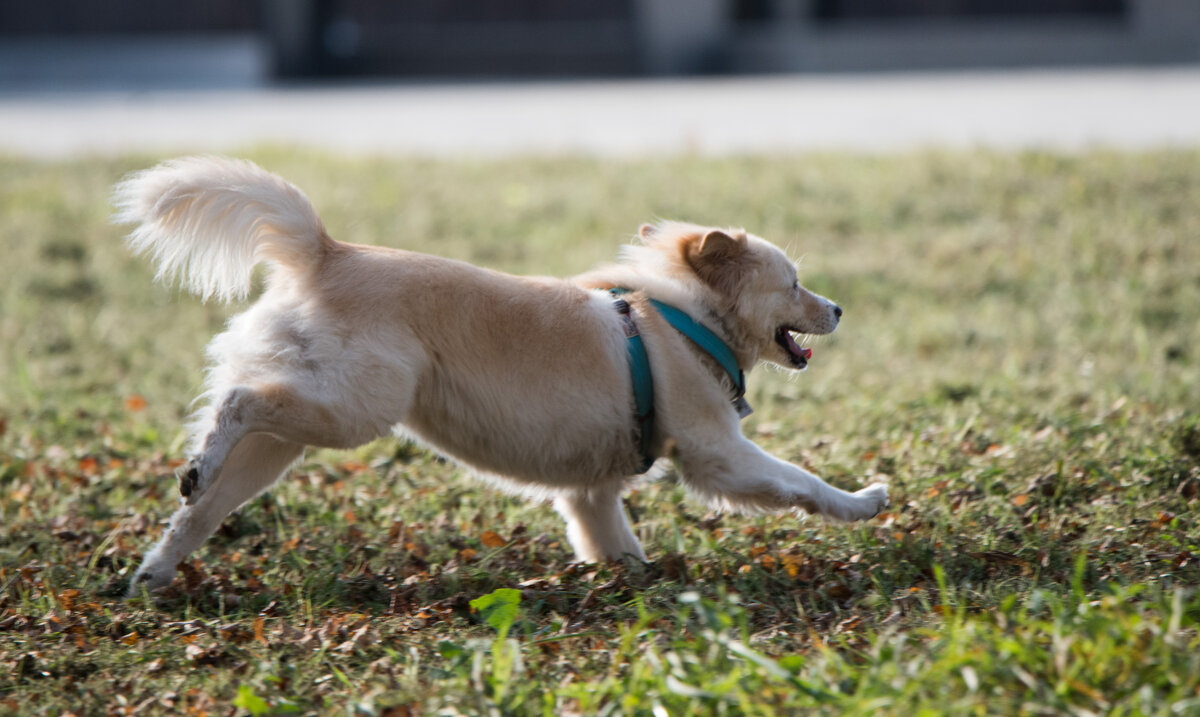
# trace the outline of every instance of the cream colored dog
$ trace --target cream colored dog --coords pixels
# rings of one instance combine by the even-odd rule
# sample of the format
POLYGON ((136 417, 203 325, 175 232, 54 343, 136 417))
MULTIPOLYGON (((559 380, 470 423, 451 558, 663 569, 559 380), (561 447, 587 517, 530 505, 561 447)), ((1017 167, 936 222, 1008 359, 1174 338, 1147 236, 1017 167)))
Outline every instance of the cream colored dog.
POLYGON ((270 266, 262 296, 211 342, 204 404, 191 425, 190 461, 179 477, 184 502, 135 575, 130 591, 161 586, 172 580, 177 564, 202 543, 228 514, 271 485, 310 446, 352 448, 395 430, 411 435, 510 490, 553 499, 579 561, 645 556, 621 505, 621 494, 643 467, 643 452, 673 460, 684 484, 718 508, 751 511, 801 509, 843 520, 870 519, 887 503, 887 487, 878 483, 851 494, 761 450, 741 434, 730 379, 712 358, 666 322, 649 299, 675 306, 720 337, 746 371, 762 360, 802 370, 810 352, 797 346, 791 334, 827 334, 837 327, 842 309, 800 286, 794 266, 780 250, 754 235, 672 222, 642 227, 640 245, 627 247, 621 262, 569 280, 512 276, 435 256, 337 242, 329 237, 307 197, 294 186, 247 161, 187 157, 135 174, 115 188, 118 221, 139 224, 127 240, 134 251, 151 255, 161 279, 177 279, 201 296, 230 300, 247 296, 256 262, 270 266), (648 355, 655 409, 647 443, 639 444, 625 319, 614 307, 612 288, 621 286, 648 355))

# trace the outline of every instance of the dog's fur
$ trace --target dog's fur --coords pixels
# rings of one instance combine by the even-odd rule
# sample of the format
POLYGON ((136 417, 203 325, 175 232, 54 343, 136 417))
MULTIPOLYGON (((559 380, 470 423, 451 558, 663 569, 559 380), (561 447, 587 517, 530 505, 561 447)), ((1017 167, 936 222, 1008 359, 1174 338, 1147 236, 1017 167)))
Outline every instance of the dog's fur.
POLYGON ((825 334, 836 329, 842 309, 799 286, 793 263, 774 245, 739 230, 719 230, 672 222, 642 226, 639 244, 626 248, 621 262, 569 280, 511 276, 452 260, 391 249, 342 243, 330 239, 307 197, 296 187, 246 161, 187 157, 135 174, 115 188, 118 221, 137 224, 128 241, 134 251, 152 256, 161 279, 177 279, 204 298, 241 299, 250 291, 254 264, 268 264, 264 294, 212 341, 204 401, 191 426, 190 463, 179 473, 184 502, 136 574, 130 590, 159 587, 172 580, 177 564, 202 543, 229 513, 272 484, 310 445, 350 449, 397 429, 443 452, 507 489, 553 499, 580 561, 645 556, 621 505, 621 495, 641 466, 625 335, 607 288, 624 286, 649 356, 655 391, 654 454, 671 458, 689 489, 716 507, 746 511, 803 510, 845 520, 872 518, 887 502, 887 486, 878 483, 851 494, 761 450, 742 435, 724 372, 646 303, 649 296, 674 305, 713 330, 730 346, 745 371, 763 359, 794 370, 807 364, 790 333, 825 334))

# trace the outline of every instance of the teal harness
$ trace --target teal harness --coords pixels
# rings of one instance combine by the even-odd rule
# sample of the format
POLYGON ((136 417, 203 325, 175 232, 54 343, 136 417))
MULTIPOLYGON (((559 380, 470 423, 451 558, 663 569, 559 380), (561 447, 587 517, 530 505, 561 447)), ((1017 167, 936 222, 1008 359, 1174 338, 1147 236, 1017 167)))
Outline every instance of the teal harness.
MULTIPOLYGON (((620 295, 630 293, 630 289, 616 288, 609 291, 615 297, 614 306, 621 316, 627 343, 627 350, 635 401, 635 413, 638 429, 639 449, 643 460, 639 473, 646 473, 656 460, 651 450, 654 415, 654 399, 653 378, 644 343, 631 314, 631 307, 620 295)), ((652 298, 648 302, 669 324, 715 360, 728 375, 735 390, 732 402, 741 419, 753 412, 744 397, 746 389, 745 377, 732 350, 713 332, 676 307, 652 298)))

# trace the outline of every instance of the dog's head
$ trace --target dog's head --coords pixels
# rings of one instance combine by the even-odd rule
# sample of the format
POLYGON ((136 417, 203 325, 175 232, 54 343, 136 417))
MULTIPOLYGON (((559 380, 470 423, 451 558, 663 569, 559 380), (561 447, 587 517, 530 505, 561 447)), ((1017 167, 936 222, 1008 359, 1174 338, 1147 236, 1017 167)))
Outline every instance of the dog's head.
POLYGON ((709 228, 674 221, 654 225, 643 225, 639 232, 645 245, 662 253, 677 272, 698 281, 728 331, 736 333, 733 340, 756 352, 758 358, 791 369, 804 369, 812 352, 797 343, 795 335, 819 335, 831 333, 838 327, 842 309, 829 300, 805 289, 799 282, 795 265, 781 250, 765 240, 740 230, 709 228))

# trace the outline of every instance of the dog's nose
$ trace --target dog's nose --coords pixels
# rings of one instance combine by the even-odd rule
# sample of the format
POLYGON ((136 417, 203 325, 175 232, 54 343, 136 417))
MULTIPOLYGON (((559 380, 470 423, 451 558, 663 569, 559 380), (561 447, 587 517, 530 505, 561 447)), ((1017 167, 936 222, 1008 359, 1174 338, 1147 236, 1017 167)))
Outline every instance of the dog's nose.
POLYGON ((839 319, 843 316, 843 311, 841 307, 837 305, 833 305, 833 311, 834 315, 839 319))

